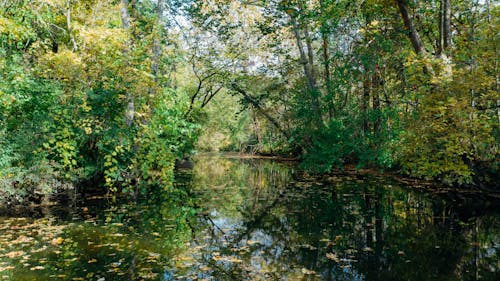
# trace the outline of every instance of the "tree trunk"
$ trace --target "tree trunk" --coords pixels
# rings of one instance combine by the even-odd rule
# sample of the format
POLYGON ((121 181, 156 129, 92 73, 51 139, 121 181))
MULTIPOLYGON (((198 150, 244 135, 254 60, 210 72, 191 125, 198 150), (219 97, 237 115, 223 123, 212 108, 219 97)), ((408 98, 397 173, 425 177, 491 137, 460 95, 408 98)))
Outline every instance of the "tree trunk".
MULTIPOLYGON (((422 40, 416 28, 410 15, 410 11, 408 5, 407 0, 396 0, 406 29, 407 29, 409 38, 416 53, 421 56, 428 56, 426 51, 422 40)), ((430 64, 426 64, 424 69, 429 75, 434 76, 434 70, 430 64)))
POLYGON ((443 78, 448 79, 452 79, 452 63, 450 55, 449 48, 451 45, 451 9, 450 0, 440 0, 439 26, 439 40, 438 49, 436 55, 441 61, 443 65, 443 70, 441 74, 443 78))
POLYGON ((308 51, 307 54, 304 48, 301 36, 300 37, 299 27, 295 16, 290 15, 292 25, 292 29, 296 40, 299 51, 300 59, 300 63, 303 64, 304 72, 307 81, 308 89, 312 98, 312 104, 314 112, 317 117, 315 121, 321 122, 322 116, 320 105, 319 96, 318 98, 319 91, 317 87, 315 74, 314 71, 313 58, 313 54, 312 45, 310 41, 310 36, 306 36, 307 46, 308 51))
POLYGON ((397 3, 405 26, 408 32, 409 37, 413 47, 416 53, 420 55, 424 55, 426 53, 423 42, 420 36, 413 23, 413 21, 410 15, 408 4, 406 0, 396 0, 397 3))
POLYGON ((372 100, 373 112, 376 116, 373 126, 373 131, 376 136, 380 131, 381 122, 380 113, 381 112, 380 105, 380 100, 379 93, 381 82, 377 67, 376 68, 371 79, 372 85, 372 90, 371 92, 372 96, 372 100))
MULTIPOLYGON (((135 110, 134 100, 132 95, 128 90, 127 92, 127 105, 125 113, 125 118, 127 126, 131 126, 132 125, 134 120, 135 110)), ((120 9, 121 17, 122 28, 128 32, 129 32, 130 26, 130 15, 128 10, 129 2, 128 0, 121 0, 121 5, 120 9)), ((128 55, 127 54, 131 47, 131 43, 132 42, 128 41, 127 48, 124 55, 128 55)))
POLYGON ((161 45, 160 37, 162 28, 161 23, 161 19, 163 15, 164 11, 164 0, 158 0, 157 7, 157 17, 156 28, 159 30, 154 34, 153 49, 153 56, 151 68, 152 75, 153 73, 155 83, 158 83, 159 69, 159 60, 161 56, 161 48, 160 43, 161 45))
POLYGON ((446 52, 451 45, 451 7, 450 0, 442 0, 443 6, 444 6, 443 11, 443 50, 446 52))
MULTIPOLYGON (((331 95, 332 94, 331 83, 330 62, 329 53, 329 42, 328 35, 324 33, 322 33, 322 47, 323 55, 324 71, 324 75, 326 90, 326 94, 331 95)), ((333 102, 333 98, 332 96, 330 101, 329 99, 329 103, 328 112, 330 120, 334 117, 335 114, 335 110, 333 102)))
POLYGON ((369 133, 370 128, 369 130, 368 109, 369 103, 371 88, 371 76, 367 69, 364 75, 363 87, 362 106, 361 111, 362 109, 363 127, 363 132, 365 136, 369 133))
POLYGON ((312 74, 311 67, 310 69, 309 61, 304 48, 301 36, 300 37, 299 28, 296 19, 292 15, 291 20, 293 28, 293 32, 296 39, 297 44, 299 51, 300 58, 300 62, 303 66, 305 75, 307 80, 308 89, 312 91, 312 90, 316 88, 316 83, 315 78, 312 74))
POLYGON ((129 1, 127 0, 120 0, 121 5, 120 8, 121 18, 122 28, 123 28, 127 30, 130 28, 130 17, 128 9, 129 1))
POLYGON ((76 51, 78 47, 75 39, 73 33, 73 31, 71 23, 71 0, 67 0, 66 5, 66 17, 67 31, 69 35, 70 39, 71 44, 72 42, 73 47, 73 51, 76 51))
POLYGON ((439 31, 440 35, 437 55, 439 55, 443 52, 445 52, 451 44, 451 7, 450 0, 442 0, 440 1, 439 24, 439 31))
POLYGON ((261 153, 263 149, 262 138, 261 134, 260 125, 257 115, 255 111, 255 108, 252 109, 252 114, 254 129, 257 139, 258 143, 257 152, 261 153))

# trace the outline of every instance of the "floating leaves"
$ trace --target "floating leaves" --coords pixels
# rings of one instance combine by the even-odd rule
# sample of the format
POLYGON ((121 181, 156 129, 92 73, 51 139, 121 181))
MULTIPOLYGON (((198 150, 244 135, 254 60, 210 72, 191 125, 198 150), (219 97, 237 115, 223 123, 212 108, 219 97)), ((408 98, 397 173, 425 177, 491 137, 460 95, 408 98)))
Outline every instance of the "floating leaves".
POLYGON ((4 267, 0 267, 0 272, 1 272, 14 269, 16 267, 12 266, 6 266, 4 267))
POLYGON ((49 242, 53 245, 61 245, 63 243, 64 239, 62 237, 58 237, 53 239, 49 242))
POLYGON ((5 256, 12 259, 15 258, 19 257, 24 255, 26 253, 23 251, 11 251, 13 252, 6 253, 5 256))
POLYGON ((362 250, 365 252, 373 252, 374 250, 370 247, 364 247, 362 250))
POLYGON ((38 270, 42 270, 46 268, 43 266, 33 266, 35 267, 31 267, 30 269, 31 271, 38 270))
POLYGON ((243 261, 235 256, 220 256, 222 255, 218 252, 214 252, 212 258, 212 260, 217 261, 227 262, 234 263, 239 263, 243 262, 243 261))
POLYGON ((340 260, 337 256, 336 254, 332 253, 327 253, 326 256, 328 259, 333 261, 337 263, 341 261, 340 260))
POLYGON ((315 275, 316 273, 316 271, 307 269, 308 268, 302 268, 301 271, 303 274, 308 275, 315 275))

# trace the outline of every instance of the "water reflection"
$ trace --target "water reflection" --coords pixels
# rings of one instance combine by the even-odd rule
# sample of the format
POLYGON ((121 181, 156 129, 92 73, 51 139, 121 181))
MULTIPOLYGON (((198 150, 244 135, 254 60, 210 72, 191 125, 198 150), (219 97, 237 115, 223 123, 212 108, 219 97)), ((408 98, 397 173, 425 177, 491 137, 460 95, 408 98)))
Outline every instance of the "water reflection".
POLYGON ((403 189, 390 181, 374 177, 350 177, 330 178, 328 184, 294 179, 293 167, 270 161, 217 158, 199 158, 195 165, 190 185, 205 215, 200 219, 191 250, 183 254, 194 259, 196 266, 176 272, 179 279, 194 280, 199 277, 214 280, 498 280, 498 252, 500 245, 498 213, 488 211, 486 205, 473 206, 470 210, 466 200, 446 199, 403 189))
POLYGON ((189 210, 184 210, 167 192, 159 192, 133 202, 122 202, 96 198, 82 202, 77 207, 63 211, 60 207, 57 213, 61 216, 53 216, 54 212, 48 211, 42 219, 22 218, 0 218, 0 280, 162 280, 165 273, 165 267, 176 254, 183 249, 190 236, 191 232, 186 219, 190 214, 189 210))
POLYGON ((211 156, 200 156, 195 159, 194 169, 181 171, 176 174, 176 191, 187 191, 171 197, 171 191, 159 191, 133 203, 115 202, 100 198, 72 202, 72 207, 64 210, 59 207, 47 208, 38 219, 16 218, 0 218, 0 280, 368 280, 499 280, 500 226, 498 222, 498 203, 478 198, 450 198, 413 191, 385 178, 349 175, 334 176, 323 182, 308 180, 291 164, 264 160, 211 156), (196 216, 190 206, 197 210, 196 216))

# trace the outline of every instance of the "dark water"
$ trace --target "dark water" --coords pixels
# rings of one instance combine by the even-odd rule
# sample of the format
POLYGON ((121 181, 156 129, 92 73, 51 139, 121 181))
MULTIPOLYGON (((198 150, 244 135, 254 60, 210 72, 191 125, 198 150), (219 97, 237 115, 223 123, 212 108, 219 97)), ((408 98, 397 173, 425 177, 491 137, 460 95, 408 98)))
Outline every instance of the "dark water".
POLYGON ((18 217, 0 217, 0 280, 298 280, 500 280, 500 230, 498 200, 464 196, 446 197, 420 192, 380 177, 347 175, 332 177, 323 183, 305 179, 292 164, 226 157, 200 156, 195 159, 194 169, 177 172, 175 189, 179 195, 171 196, 172 190, 160 191, 128 204, 99 197, 72 201, 70 209, 55 206, 37 210, 38 219, 18 217), (180 190, 187 190, 184 196, 180 190))

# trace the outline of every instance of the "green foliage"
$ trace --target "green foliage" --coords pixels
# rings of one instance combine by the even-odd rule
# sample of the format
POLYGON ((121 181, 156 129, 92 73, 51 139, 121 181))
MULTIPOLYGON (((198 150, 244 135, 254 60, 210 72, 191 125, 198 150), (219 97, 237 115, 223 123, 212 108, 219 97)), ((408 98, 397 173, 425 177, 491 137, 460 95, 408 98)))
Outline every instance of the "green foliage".
POLYGON ((493 135, 489 116, 483 112, 478 112, 470 106, 471 101, 470 90, 463 82, 470 78, 465 73, 465 80, 455 81, 434 90, 423 98, 417 118, 411 121, 409 129, 404 133, 399 144, 398 159, 402 166, 404 171, 413 175, 430 179, 437 178, 449 184, 456 183, 473 183, 473 164, 493 160, 498 153, 498 146, 493 135))
POLYGON ((44 174, 42 180, 56 179, 61 187, 86 179, 99 179, 109 191, 144 192, 148 186, 171 187, 174 160, 188 155, 196 147, 201 150, 230 150, 271 154, 279 153, 300 157, 308 169, 321 173, 348 164, 400 170, 414 176, 441 180, 450 184, 474 183, 482 170, 497 172, 499 127, 498 52, 499 7, 487 2, 460 1, 453 4, 452 44, 442 47, 443 33, 439 28, 438 1, 409 4, 410 13, 425 50, 420 50, 410 43, 407 23, 403 22, 397 5, 390 1, 261 1, 258 6, 239 1, 173 1, 161 9, 156 1, 136 1, 123 10, 117 1, 101 0, 75 1, 3 1, 0 6, 0 176, 4 189, 20 186, 26 191, 38 188, 27 172, 44 174), (185 28, 171 27, 180 13, 185 18, 185 28), (122 26, 121 10, 129 13, 131 26, 122 26))
POLYGON ((147 1, 130 8, 134 27, 130 32, 121 27, 119 3, 108 1, 99 2, 101 9, 93 10, 93 3, 83 1, 66 6, 65 1, 21 1, 0 4, 0 122, 1 128, 0 189, 9 199, 19 201, 34 194, 49 194, 86 179, 102 179, 103 185, 111 191, 132 191, 148 186, 171 186, 174 161, 192 150, 197 136, 197 127, 183 117, 188 105, 187 94, 181 89, 171 90, 166 76, 155 76, 151 71, 152 60, 156 59, 159 71, 164 73, 169 57, 176 57, 175 51, 163 52, 160 48, 158 57, 154 59, 151 51, 156 43, 154 34, 166 31, 148 18, 156 12, 156 4, 147 1), (126 123, 129 114, 134 115, 132 124, 126 123), (72 16, 68 21, 67 12, 72 16))
MULTIPOLYGON (((388 126, 381 127, 379 132, 367 132, 363 133, 360 129, 364 120, 369 120, 374 123, 378 118, 384 121, 382 123, 387 124, 393 117, 392 112, 372 113, 367 116, 362 116, 356 115, 357 110, 354 108, 342 114, 344 116, 334 119, 332 119, 328 125, 315 132, 308 132, 307 136, 314 136, 307 140, 303 140, 303 142, 311 141, 311 145, 304 151, 302 164, 304 168, 314 172, 323 173, 329 172, 334 168, 342 168, 347 164, 356 164, 358 168, 366 166, 373 166, 382 169, 389 169, 394 167, 395 161, 391 148, 391 142, 397 141, 399 130, 394 123, 390 129, 388 126)), ((299 132, 303 137, 305 132, 299 132)))
MULTIPOLYGON (((335 167, 341 167, 347 163, 362 166, 373 166, 383 169, 398 169, 412 176, 440 180, 448 184, 472 184, 480 177, 481 169, 493 175, 498 157, 499 116, 498 75, 498 7, 488 2, 459 1, 452 3, 451 43, 445 44, 446 34, 438 19, 446 15, 438 12, 444 1, 421 2, 398 1, 408 6, 415 30, 420 36, 422 51, 410 43, 408 29, 397 3, 385 1, 289 1, 281 2, 263 1, 261 13, 254 13, 253 8, 240 2, 222 1, 218 4, 203 3, 191 14, 201 29, 216 29, 220 45, 211 50, 224 50, 218 57, 208 50, 207 60, 219 59, 232 66, 232 82, 247 92, 239 97, 247 112, 237 130, 232 131, 231 148, 241 150, 241 144, 247 147, 259 146, 258 152, 263 152, 262 135, 279 134, 286 145, 285 151, 292 152, 303 160, 303 167, 316 172, 327 172, 335 167), (260 105, 258 121, 266 128, 257 130, 248 116, 254 110, 248 96, 260 105), (258 68, 247 67, 257 64, 258 68)), ((275 151, 284 143, 275 137, 264 150, 275 151)))
POLYGON ((194 149, 194 144, 197 139, 197 132, 198 126, 185 120, 183 114, 187 108, 187 99, 182 100, 183 95, 172 90, 166 89, 159 97, 154 105, 155 110, 149 123, 141 128, 136 139, 135 147, 139 147, 134 153, 131 164, 137 169, 138 176, 143 180, 145 185, 159 185, 163 187, 169 187, 173 179, 173 174, 174 160, 184 158, 186 154, 194 149))

